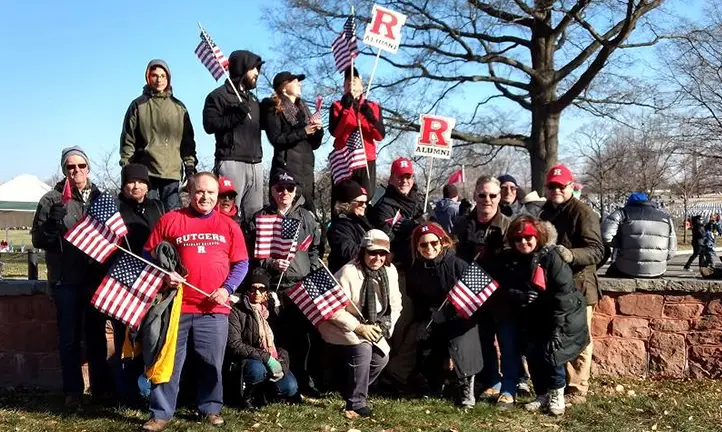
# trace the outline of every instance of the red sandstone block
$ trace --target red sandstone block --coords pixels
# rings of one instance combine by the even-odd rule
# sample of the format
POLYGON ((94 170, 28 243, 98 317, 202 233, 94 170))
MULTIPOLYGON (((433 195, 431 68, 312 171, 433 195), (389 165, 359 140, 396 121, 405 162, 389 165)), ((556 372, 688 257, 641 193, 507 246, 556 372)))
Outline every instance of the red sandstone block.
POLYGON ((670 333, 654 332, 649 341, 649 368, 650 374, 656 377, 667 378, 683 378, 685 374, 685 358, 686 354, 685 339, 683 335, 670 333))
POLYGON ((704 304, 668 304, 664 306, 664 316, 668 318, 680 319, 685 320, 695 318, 701 315, 704 308, 704 304))
POLYGON ((707 294, 701 293, 691 295, 664 295, 664 302, 668 304, 671 303, 682 303, 701 304, 706 303, 708 298, 707 294))
POLYGON ((715 330, 722 330, 722 315, 704 315, 700 318, 692 320, 692 330, 702 331, 715 330))
POLYGON ((662 295, 648 294, 631 294, 620 296, 617 300, 620 313, 624 315, 653 318, 658 318, 662 316, 664 298, 662 295))
POLYGON ((655 319, 651 321, 650 326, 652 330, 657 331, 679 333, 683 333, 689 331, 690 325, 689 321, 685 320, 667 319, 655 319))
POLYGON ((51 353, 41 354, 38 355, 39 366, 40 370, 52 370, 59 369, 61 366, 60 362, 59 353, 56 351, 51 353))
POLYGON ((687 343, 690 345, 722 345, 722 331, 706 331, 704 332, 692 332, 687 335, 687 343))
POLYGON ((692 346, 689 350, 689 369, 690 377, 695 379, 712 378, 722 378, 722 346, 715 347, 707 346, 692 346))
POLYGON ((642 377, 646 375, 647 369, 647 355, 644 341, 640 340, 616 338, 606 338, 594 340, 593 365, 592 371, 596 375, 627 376, 642 377))
POLYGON ((718 299, 716 299, 711 301, 708 305, 707 312, 705 313, 709 314, 718 315, 722 315, 722 300, 718 299))
POLYGON ((5 323, 11 323, 29 321, 33 321, 33 302, 32 298, 36 296, 8 296, 6 297, 0 297, 0 303, 4 303, 6 317, 5 318, 5 323))
POLYGON ((616 317, 612 322, 612 336, 628 338, 645 339, 649 338, 651 331, 649 327, 649 321, 641 318, 623 317, 616 317))
POLYGON ((15 325, 14 327, 19 329, 20 332, 25 332, 24 338, 26 339, 24 352, 33 353, 48 353, 58 350, 58 343, 57 328, 56 324, 50 323, 37 323, 31 322, 15 325))
POLYGON ((601 337, 609 335, 609 325, 613 318, 605 315, 600 315, 595 313, 592 318, 591 333, 593 337, 601 337))
POLYGON ((44 294, 39 294, 31 296, 32 300, 33 314, 35 320, 46 322, 56 322, 56 309, 51 297, 44 294))
POLYGON ((605 295, 599 301, 595 307, 595 313, 598 313, 610 316, 616 315, 616 305, 615 301, 612 297, 605 295))

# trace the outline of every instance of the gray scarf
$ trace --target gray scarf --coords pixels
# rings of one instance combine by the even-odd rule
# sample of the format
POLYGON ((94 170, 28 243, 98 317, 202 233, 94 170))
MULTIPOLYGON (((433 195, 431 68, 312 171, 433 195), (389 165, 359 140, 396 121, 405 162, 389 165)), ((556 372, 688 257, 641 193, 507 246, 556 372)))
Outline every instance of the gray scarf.
POLYGON ((305 103, 301 98, 297 98, 296 103, 291 102, 289 98, 284 95, 280 95, 282 114, 291 125, 295 125, 299 123, 305 123, 311 116, 311 115, 305 103))
POLYGON ((361 268, 364 276, 364 280, 361 288, 360 297, 360 310, 369 323, 378 323, 378 317, 383 317, 390 314, 389 299, 389 283, 385 266, 375 271, 368 268, 362 264, 361 268), (377 313, 376 304, 376 293, 374 280, 379 286, 379 301, 383 310, 377 313))

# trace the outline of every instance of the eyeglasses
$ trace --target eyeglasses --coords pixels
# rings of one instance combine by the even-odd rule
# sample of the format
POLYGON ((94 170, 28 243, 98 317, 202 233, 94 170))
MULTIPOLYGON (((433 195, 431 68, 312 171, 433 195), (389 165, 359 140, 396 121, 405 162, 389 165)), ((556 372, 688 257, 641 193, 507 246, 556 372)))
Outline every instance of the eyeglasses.
POLYGON ((292 193, 296 190, 296 186, 294 185, 287 185, 285 186, 281 185, 277 185, 273 187, 275 188, 277 193, 280 193, 284 191, 291 193, 292 193))
POLYGON ((571 183, 564 184, 558 183, 550 183, 545 186, 550 190, 563 190, 568 187, 571 183))
POLYGON ((493 200, 497 198, 498 196, 498 194, 489 194, 481 193, 477 195, 479 199, 486 199, 487 197, 491 200, 493 200))
POLYGON ((220 200, 235 200, 236 196, 236 194, 222 194, 218 196, 220 200))
POLYGON ((77 168, 78 169, 83 169, 87 168, 88 165, 83 163, 79 164, 69 164, 65 166, 65 167, 67 171, 71 171, 77 168))
POLYGON ((360 207, 366 206, 369 203, 366 201, 360 201, 354 200, 353 203, 360 207))
POLYGON ((263 293, 267 292, 267 287, 266 287, 263 285, 251 285, 248 289, 250 293, 258 292, 263 293))
POLYGON ((501 186, 501 190, 512 191, 516 191, 518 188, 514 186, 501 186))
POLYGON ((527 236, 516 237, 513 241, 516 243, 519 243, 523 241, 530 242, 531 242, 535 237, 531 235, 527 235, 527 236))
POLYGON ((435 240, 434 240, 427 242, 423 242, 419 243, 420 248, 425 249, 429 247, 435 248, 439 246, 440 242, 441 241, 435 240))
POLYGON ((366 253, 370 256, 378 257, 379 256, 386 256, 388 253, 384 250, 376 250, 370 251, 372 250, 367 250, 366 253))

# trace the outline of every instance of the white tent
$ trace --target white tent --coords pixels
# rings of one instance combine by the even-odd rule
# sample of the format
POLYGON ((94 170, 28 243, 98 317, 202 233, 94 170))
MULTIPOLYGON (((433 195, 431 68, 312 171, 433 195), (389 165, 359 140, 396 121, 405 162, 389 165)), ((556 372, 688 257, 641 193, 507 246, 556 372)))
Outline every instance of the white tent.
POLYGON ((30 226, 39 199, 52 188, 35 176, 27 174, 23 174, 16 177, 7 182, 0 185, 0 227, 6 227, 30 226))

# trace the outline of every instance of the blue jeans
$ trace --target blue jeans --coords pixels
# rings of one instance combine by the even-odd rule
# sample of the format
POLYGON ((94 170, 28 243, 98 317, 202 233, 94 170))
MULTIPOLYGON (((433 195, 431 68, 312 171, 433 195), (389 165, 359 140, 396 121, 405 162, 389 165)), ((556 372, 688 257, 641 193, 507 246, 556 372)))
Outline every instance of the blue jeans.
POLYGON ((516 320, 513 316, 507 316, 497 321, 496 325, 498 342, 501 354, 501 375, 502 373, 500 393, 512 396, 516 395, 519 378, 522 367, 521 354, 519 345, 518 330, 518 324, 516 320))
MULTIPOLYGON (((268 371, 264 363, 258 360, 246 360, 243 367, 243 379, 246 386, 255 386, 264 383, 268 378, 268 371)), ((272 383, 275 387, 277 395, 286 398, 295 396, 298 391, 298 385, 295 377, 290 371, 286 371, 282 379, 274 383, 272 383)))
POLYGON ((163 203, 166 212, 181 207, 179 191, 179 181, 170 179, 164 179, 150 176, 151 184, 148 193, 148 197, 151 199, 158 199, 163 203))
POLYGON ((219 414, 223 404, 222 369, 228 331, 228 316, 223 314, 189 314, 183 313, 180 317, 177 342, 173 372, 169 382, 160 384, 152 384, 151 391, 150 410, 153 418, 164 420, 170 420, 173 416, 176 405, 181 375, 187 352, 188 339, 192 332, 193 340, 193 349, 198 358, 196 375, 198 380, 197 385, 197 401, 199 411, 203 414, 219 414))
POLYGON ((530 342, 527 347, 526 352, 527 363, 529 368, 534 390, 537 395, 542 395, 546 394, 551 390, 563 388, 566 386, 566 373, 564 365, 554 366, 545 359, 546 347, 544 343, 534 342, 530 342))
POLYGON ((81 366, 83 361, 82 350, 82 342, 85 338, 85 347, 89 370, 91 390, 93 394, 97 396, 111 392, 113 387, 108 365, 106 361, 107 351, 107 344, 105 334, 105 325, 108 318, 90 305, 90 292, 87 287, 76 284, 63 284, 59 281, 53 288, 52 295, 56 308, 59 343, 59 353, 62 373, 64 393, 78 395, 84 393, 84 384, 81 366))

